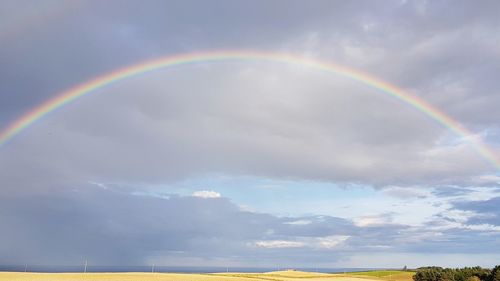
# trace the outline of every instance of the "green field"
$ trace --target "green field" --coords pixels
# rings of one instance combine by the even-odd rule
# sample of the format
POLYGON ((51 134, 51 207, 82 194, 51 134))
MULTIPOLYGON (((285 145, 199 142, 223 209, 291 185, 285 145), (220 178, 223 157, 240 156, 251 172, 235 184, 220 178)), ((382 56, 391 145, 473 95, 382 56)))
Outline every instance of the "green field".
POLYGON ((415 273, 411 271, 395 270, 376 270, 372 271, 352 272, 346 273, 347 276, 353 276, 372 279, 373 278, 386 280, 403 281, 411 281, 414 274, 415 273))

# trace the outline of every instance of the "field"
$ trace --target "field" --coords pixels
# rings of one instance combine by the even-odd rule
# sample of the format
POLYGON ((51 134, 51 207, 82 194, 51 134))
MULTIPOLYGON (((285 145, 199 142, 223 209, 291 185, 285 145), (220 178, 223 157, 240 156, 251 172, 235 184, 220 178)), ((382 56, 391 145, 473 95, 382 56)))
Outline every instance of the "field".
POLYGON ((354 276, 362 278, 373 279, 392 281, 411 281, 414 274, 415 273, 410 271, 392 270, 376 270, 372 271, 356 272, 352 272, 345 274, 348 276, 354 276))
POLYGON ((160 281, 164 280, 175 281, 271 281, 359 281, 371 280, 378 281, 382 280, 411 281, 411 277, 414 273, 401 271, 373 271, 352 273, 340 274, 331 274, 307 272, 288 270, 263 273, 228 273, 206 274, 189 274, 167 273, 66 273, 30 273, 0 272, 0 281, 84 281, 160 281))

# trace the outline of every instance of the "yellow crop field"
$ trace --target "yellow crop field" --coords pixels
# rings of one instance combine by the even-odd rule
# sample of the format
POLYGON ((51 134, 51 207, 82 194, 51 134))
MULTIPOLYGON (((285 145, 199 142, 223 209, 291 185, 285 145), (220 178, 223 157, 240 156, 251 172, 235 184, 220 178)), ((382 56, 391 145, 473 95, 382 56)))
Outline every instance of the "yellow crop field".
MULTIPOLYGON (((190 274, 168 273, 30 273, 8 272, 0 272, 0 281, 94 281, 163 281, 161 280, 170 281, 256 281, 260 280, 265 281, 296 281, 300 280, 315 281, 362 281, 368 279, 366 276, 354 276, 335 274, 316 273, 288 270, 286 271, 279 271, 264 273, 228 273, 206 274, 190 274)), ((371 280, 380 280, 378 277, 371 280)))

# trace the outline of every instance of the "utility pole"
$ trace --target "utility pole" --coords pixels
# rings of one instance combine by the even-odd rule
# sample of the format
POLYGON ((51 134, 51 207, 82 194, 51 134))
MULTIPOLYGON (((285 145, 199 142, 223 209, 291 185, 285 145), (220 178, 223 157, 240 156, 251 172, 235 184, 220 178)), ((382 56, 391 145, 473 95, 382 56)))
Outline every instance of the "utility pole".
POLYGON ((87 271, 88 262, 89 261, 85 260, 84 273, 88 272, 87 271))
POLYGON ((24 272, 27 272, 27 266, 29 265, 25 264, 24 272))

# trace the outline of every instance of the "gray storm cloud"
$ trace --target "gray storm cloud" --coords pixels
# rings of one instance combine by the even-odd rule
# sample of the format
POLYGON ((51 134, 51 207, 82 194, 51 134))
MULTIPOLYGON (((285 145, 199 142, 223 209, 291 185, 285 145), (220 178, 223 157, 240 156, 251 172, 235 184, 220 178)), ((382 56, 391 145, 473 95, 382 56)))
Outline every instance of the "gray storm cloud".
MULTIPOLYGON (((235 257, 248 264, 281 259, 301 265, 308 261, 333 263, 348 259, 361 261, 359 253, 390 252, 396 261, 410 253, 427 262, 427 254, 489 254, 498 247, 498 197, 455 201, 454 196, 466 195, 483 186, 496 187, 498 180, 486 183, 474 181, 481 177, 496 179, 497 172, 461 139, 417 110, 356 82, 308 68, 282 64, 237 61, 198 64, 161 70, 103 88, 54 112, 32 125, 0 150, 0 253, 15 253, 8 256, 0 254, 0 264, 45 261, 51 264, 80 262, 84 255, 99 263, 128 264, 182 260, 186 264, 235 257), (446 198, 449 209, 428 219, 426 226, 396 224, 388 222, 361 226, 343 218, 310 216, 284 217, 242 210, 226 197, 208 199, 167 194, 167 198, 136 195, 152 184, 168 184, 212 174, 310 181, 373 186, 395 198, 422 200, 429 197, 446 198), (133 189, 105 190, 89 187, 89 182, 131 185, 133 189)), ((419 96, 475 132, 498 152, 500 115, 497 74, 500 70, 498 1, 312 1, 305 5, 303 1, 181 1, 130 1, 76 2, 70 5, 57 1, 3 1, 0 5, 0 127, 4 127, 31 108, 70 87, 116 69, 161 56, 198 51, 224 49, 249 49, 296 53, 327 62, 331 61, 371 74, 419 96)))
POLYGON ((494 254, 499 236, 483 235, 475 240, 478 244, 470 245, 470 236, 489 232, 481 232, 465 229, 445 230, 439 235, 427 227, 418 228, 392 223, 384 223, 361 227, 348 220, 329 216, 279 217, 269 214, 244 211, 226 198, 183 197, 172 194, 154 195, 135 195, 115 189, 105 189, 81 185, 79 190, 64 191, 48 195, 4 196, 0 207, 2 222, 1 239, 10 243, 0 243, 0 251, 11 254, 0 258, 1 264, 76 265, 87 259, 94 265, 131 265, 170 262, 177 266, 180 259, 189 265, 198 262, 221 266, 220 260, 227 261, 227 257, 233 257, 231 262, 262 265, 271 262, 281 261, 296 265, 330 264, 344 260, 353 253, 379 253, 400 254, 402 259, 409 252, 429 253, 478 252, 494 254), (308 221, 307 225, 296 221, 308 221))
POLYGON ((35 124, 2 152, 8 160, 4 178, 17 177, 7 168, 21 165, 19 172, 44 173, 49 177, 110 182, 128 181, 157 183, 178 181, 190 177, 214 173, 341 182, 356 182, 369 185, 441 183, 445 181, 460 181, 479 173, 486 173, 490 167, 467 143, 440 145, 441 138, 448 135, 447 130, 410 106, 364 85, 312 69, 283 65, 232 62, 226 64, 187 66, 131 79, 88 95, 35 124))

